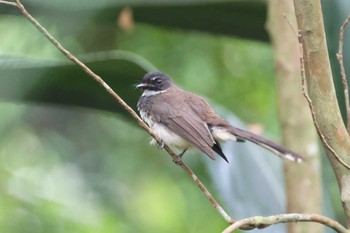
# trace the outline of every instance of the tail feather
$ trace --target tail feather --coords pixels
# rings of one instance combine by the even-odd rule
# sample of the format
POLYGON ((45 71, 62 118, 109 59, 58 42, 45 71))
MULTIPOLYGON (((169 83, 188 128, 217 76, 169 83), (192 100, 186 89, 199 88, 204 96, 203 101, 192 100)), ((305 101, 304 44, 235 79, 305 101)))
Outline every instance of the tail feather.
POLYGON ((285 159, 300 163, 305 159, 293 151, 287 149, 284 147, 270 140, 257 135, 252 133, 232 126, 231 128, 230 126, 230 132, 238 138, 240 138, 243 140, 248 140, 264 148, 269 150, 284 159, 285 159))

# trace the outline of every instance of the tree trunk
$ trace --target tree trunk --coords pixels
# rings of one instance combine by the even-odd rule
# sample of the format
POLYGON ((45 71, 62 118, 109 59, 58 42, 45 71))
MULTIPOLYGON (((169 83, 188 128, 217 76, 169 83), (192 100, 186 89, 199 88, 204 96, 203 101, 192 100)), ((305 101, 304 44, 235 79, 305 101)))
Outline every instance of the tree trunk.
POLYGON ((301 31, 303 48, 303 52, 307 90, 314 108, 316 123, 319 129, 318 132, 321 137, 323 145, 326 151, 328 158, 335 173, 340 190, 342 203, 345 215, 346 215, 348 228, 350 228, 350 170, 344 166, 344 163, 350 164, 350 138, 343 121, 340 112, 335 92, 329 60, 320 0, 294 0, 295 13, 297 20, 298 29, 301 31))
MULTIPOLYGON (((321 181, 320 158, 319 154, 317 134, 315 130, 308 105, 302 93, 300 74, 300 64, 299 59, 300 55, 297 37, 283 16, 284 13, 295 29, 296 27, 295 16, 293 2, 276 0, 268 0, 268 21, 267 26, 272 42, 275 60, 275 68, 277 84, 279 119, 281 127, 282 141, 285 146, 299 153, 305 157, 306 161, 301 164, 285 163, 284 165, 287 196, 287 212, 291 213, 295 212, 300 213, 322 213, 322 194, 321 181)), ((290 223, 288 226, 288 233, 322 232, 323 228, 321 225, 290 223)))

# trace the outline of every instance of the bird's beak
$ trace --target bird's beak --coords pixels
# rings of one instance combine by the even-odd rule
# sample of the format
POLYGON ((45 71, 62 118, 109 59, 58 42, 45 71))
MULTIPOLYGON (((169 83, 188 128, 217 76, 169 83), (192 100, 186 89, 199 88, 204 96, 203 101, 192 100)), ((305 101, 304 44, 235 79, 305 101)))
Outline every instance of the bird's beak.
POLYGON ((149 84, 145 83, 140 83, 136 85, 136 88, 140 89, 144 89, 150 86, 149 84))

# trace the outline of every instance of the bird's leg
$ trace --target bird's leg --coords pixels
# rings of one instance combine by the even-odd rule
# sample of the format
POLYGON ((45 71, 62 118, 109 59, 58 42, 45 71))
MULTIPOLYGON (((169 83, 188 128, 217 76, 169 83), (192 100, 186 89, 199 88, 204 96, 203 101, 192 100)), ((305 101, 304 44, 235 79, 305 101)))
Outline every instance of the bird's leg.
POLYGON ((188 148, 187 148, 183 150, 178 156, 181 160, 183 156, 184 155, 188 148))
POLYGON ((182 163, 182 158, 185 153, 186 152, 188 148, 184 149, 181 153, 177 155, 178 159, 179 160, 174 160, 174 162, 178 165, 182 163))

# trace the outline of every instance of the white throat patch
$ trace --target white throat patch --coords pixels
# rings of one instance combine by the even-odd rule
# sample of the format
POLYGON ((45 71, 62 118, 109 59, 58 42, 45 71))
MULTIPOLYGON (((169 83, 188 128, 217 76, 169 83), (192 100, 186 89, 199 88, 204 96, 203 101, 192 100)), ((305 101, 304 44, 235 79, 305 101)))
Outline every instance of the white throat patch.
POLYGON ((167 88, 166 90, 160 91, 146 90, 143 92, 142 97, 147 97, 152 96, 163 93, 167 91, 167 88))

